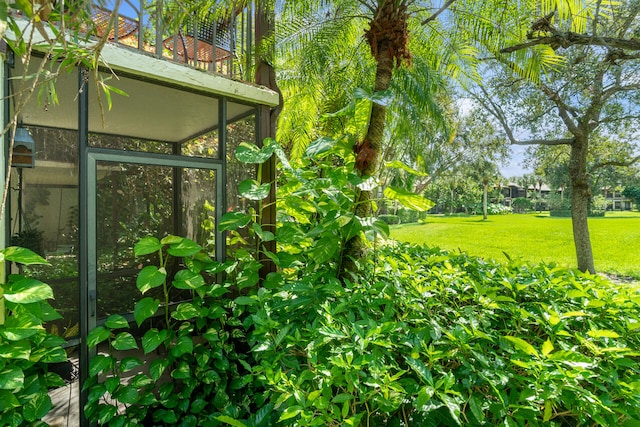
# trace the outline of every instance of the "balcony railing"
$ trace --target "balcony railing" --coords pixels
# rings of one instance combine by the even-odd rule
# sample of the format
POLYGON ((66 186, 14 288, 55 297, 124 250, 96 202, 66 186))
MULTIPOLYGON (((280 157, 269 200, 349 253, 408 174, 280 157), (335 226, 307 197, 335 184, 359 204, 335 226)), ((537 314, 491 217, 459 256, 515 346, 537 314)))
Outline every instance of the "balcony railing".
POLYGON ((243 81, 252 82, 254 78, 255 16, 255 9, 252 2, 241 2, 248 4, 231 11, 227 9, 195 10, 189 13, 177 8, 186 3, 163 0, 122 0, 121 2, 107 1, 92 5, 91 15, 94 27, 89 31, 97 37, 106 37, 108 42, 149 55, 181 63, 205 71, 223 75, 243 81))

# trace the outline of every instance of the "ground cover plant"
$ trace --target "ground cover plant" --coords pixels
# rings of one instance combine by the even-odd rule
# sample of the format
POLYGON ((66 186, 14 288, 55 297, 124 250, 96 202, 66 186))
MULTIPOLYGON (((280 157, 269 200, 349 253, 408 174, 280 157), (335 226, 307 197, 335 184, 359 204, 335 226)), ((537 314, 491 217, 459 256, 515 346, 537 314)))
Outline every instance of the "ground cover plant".
POLYGON ((255 370, 264 377, 273 394, 282 425, 407 425, 430 426, 476 425, 534 426, 539 425, 636 425, 640 418, 640 373, 638 366, 640 295, 637 287, 616 286, 603 279, 545 265, 532 266, 517 261, 504 265, 463 254, 454 254, 426 247, 403 245, 378 249, 375 260, 359 282, 339 284, 330 268, 285 284, 281 288, 255 297, 259 312, 253 316, 254 331, 250 337, 259 366, 255 370))
MULTIPOLYGON (((571 221, 567 218, 552 218, 545 214, 528 214, 524 215, 490 216, 488 222, 477 216, 428 216, 424 223, 393 226, 391 230, 391 237, 400 241, 439 247, 449 250, 460 250, 473 255, 500 260, 506 260, 505 253, 511 258, 524 260, 536 264, 540 262, 553 262, 565 267, 572 267, 576 265, 571 228, 571 221)), ((640 215, 636 212, 607 212, 605 217, 589 218, 589 224, 596 268, 600 272, 633 277, 640 280, 640 215)))

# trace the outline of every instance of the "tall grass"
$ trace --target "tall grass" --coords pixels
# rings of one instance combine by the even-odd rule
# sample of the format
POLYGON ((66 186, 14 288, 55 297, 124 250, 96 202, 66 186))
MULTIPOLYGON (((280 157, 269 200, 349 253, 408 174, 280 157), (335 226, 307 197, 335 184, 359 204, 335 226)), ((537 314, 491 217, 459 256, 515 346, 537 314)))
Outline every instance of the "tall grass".
MULTIPOLYGON (((515 214, 509 215, 490 216, 486 222, 476 216, 429 216, 425 223, 393 226, 391 230, 391 238, 401 241, 422 244, 449 250, 458 250, 486 258, 505 260, 507 256, 513 259, 519 258, 533 263, 552 262, 562 266, 573 267, 577 265, 570 218, 551 218, 547 214, 515 214)), ((640 213, 634 212, 607 213, 605 218, 589 218, 589 225, 596 269, 600 272, 628 276, 640 279, 640 213)))

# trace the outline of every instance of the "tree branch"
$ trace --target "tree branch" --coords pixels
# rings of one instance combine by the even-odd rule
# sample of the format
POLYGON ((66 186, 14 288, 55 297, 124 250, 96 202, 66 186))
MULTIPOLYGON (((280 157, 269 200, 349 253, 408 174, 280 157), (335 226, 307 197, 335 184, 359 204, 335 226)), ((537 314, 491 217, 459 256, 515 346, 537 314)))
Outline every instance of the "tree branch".
POLYGON ((624 167, 628 167, 640 161, 640 155, 639 155, 627 161, 611 161, 596 163, 592 165, 591 169, 597 169, 602 167, 611 166, 624 167))
POLYGON ((625 116, 622 116, 618 117, 612 116, 599 120, 598 124, 605 124, 618 122, 628 120, 636 120, 640 119, 640 115, 629 115, 625 116))
MULTIPOLYGON (((558 33, 548 36, 542 36, 533 38, 526 42, 501 49, 500 53, 510 53, 538 45, 549 45, 554 48, 559 47, 567 48, 571 46, 578 45, 586 46, 590 45, 601 46, 615 49, 619 49, 635 51, 640 51, 640 39, 626 39, 610 37, 601 37, 570 32, 558 33)), ((627 59, 624 55, 621 59, 627 59)))
POLYGON ((606 101, 611 98, 615 94, 621 92, 627 92, 636 90, 640 90, 640 83, 636 83, 638 84, 633 84, 624 86, 620 86, 616 85, 605 89, 602 93, 602 101, 606 101))
POLYGON ((575 138, 561 138, 559 139, 537 139, 520 141, 518 140, 512 141, 512 144, 517 145, 544 145, 548 146, 565 145, 569 145, 574 144, 575 138))
POLYGON ((573 120, 571 116, 576 117, 576 111, 570 106, 563 101, 559 94, 549 87, 542 83, 539 83, 538 86, 547 97, 551 101, 555 104, 558 110, 560 117, 567 127, 570 132, 574 135, 576 135, 581 132, 577 125, 573 120))
POLYGON ((451 6, 455 1, 456 0, 449 0, 445 2, 443 6, 430 16, 423 21, 422 21, 421 25, 425 25, 434 20, 443 12, 451 6))

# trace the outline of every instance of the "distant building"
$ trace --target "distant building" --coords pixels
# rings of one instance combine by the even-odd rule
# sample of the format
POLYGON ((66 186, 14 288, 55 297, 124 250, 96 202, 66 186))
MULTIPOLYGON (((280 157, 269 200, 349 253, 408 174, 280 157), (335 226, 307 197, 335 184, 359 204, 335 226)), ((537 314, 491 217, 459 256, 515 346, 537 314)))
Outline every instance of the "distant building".
POLYGON ((619 189, 615 189, 610 187, 602 187, 601 190, 601 194, 605 197, 606 201, 606 211, 617 211, 632 210, 632 200, 622 195, 623 190, 619 189))
POLYGON ((502 203, 507 206, 511 206, 512 202, 515 198, 523 197, 526 198, 527 196, 527 191, 516 183, 510 182, 501 187, 501 193, 503 197, 502 203))

